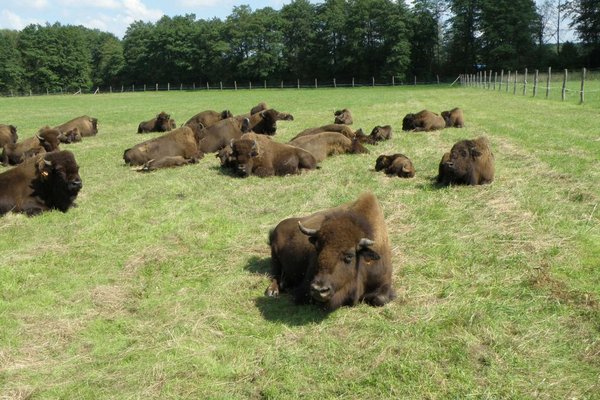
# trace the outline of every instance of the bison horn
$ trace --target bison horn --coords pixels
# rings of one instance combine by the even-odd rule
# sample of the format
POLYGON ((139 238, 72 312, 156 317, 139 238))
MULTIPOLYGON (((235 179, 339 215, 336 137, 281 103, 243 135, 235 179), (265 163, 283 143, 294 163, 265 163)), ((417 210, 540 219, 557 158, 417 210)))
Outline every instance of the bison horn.
POLYGON ((301 232, 306 235, 309 236, 314 236, 316 235, 318 231, 315 229, 311 229, 304 227, 300 221, 298 221, 298 225, 301 232))
POLYGON ((358 244, 359 249, 360 248, 365 248, 373 246, 375 243, 374 241, 367 238, 361 238, 358 244))

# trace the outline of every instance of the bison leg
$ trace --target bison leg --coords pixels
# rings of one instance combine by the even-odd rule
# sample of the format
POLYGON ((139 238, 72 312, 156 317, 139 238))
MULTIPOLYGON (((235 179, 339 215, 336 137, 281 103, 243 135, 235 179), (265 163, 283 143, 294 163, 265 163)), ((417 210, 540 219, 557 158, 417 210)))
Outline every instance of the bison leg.
POLYGON ((278 297, 280 292, 280 290, 277 278, 273 278, 271 283, 265 291, 265 295, 269 297, 278 297))
POLYGON ((395 293, 392 288, 388 285, 384 285, 376 290, 376 291, 366 294, 363 299, 366 303, 372 306, 382 306, 386 304, 392 300, 396 297, 395 293))

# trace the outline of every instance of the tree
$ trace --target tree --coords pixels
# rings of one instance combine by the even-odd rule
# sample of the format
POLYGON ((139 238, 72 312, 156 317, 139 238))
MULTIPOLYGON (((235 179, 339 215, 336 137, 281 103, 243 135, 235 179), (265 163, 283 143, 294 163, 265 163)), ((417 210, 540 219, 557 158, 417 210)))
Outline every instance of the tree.
POLYGON ((596 66, 600 65, 600 3, 596 0, 574 0, 566 4, 567 13, 573 17, 571 27, 575 28, 578 36, 584 44, 584 52, 588 66, 596 66))
POLYGON ((26 83, 23 81, 24 75, 24 70, 22 66, 21 59, 17 46, 18 37, 19 33, 16 31, 4 30, 0 30, 0 59, 3 62, 0 62, 0 93, 7 93, 24 89, 23 85, 26 83))
POLYGON ((481 46, 479 37, 480 33, 481 0, 451 0, 450 6, 453 16, 449 19, 450 27, 449 32, 450 36, 449 41, 449 68, 451 73, 458 73, 471 71, 477 69, 481 66, 481 60, 479 56, 481 46))
POLYGON ((413 74, 421 77, 426 76, 432 78, 436 71, 440 69, 441 63, 441 43, 443 36, 443 25, 442 21, 446 8, 446 4, 445 0, 415 0, 413 4, 412 17, 414 22, 411 43, 414 50, 411 54, 411 62, 413 74))
POLYGON ((314 49, 316 37, 316 7, 307 0, 293 0, 290 4, 284 5, 281 10, 282 28, 282 36, 283 47, 282 51, 283 61, 282 67, 290 78, 297 78, 306 79, 314 77, 314 71, 317 60, 314 56, 314 49))

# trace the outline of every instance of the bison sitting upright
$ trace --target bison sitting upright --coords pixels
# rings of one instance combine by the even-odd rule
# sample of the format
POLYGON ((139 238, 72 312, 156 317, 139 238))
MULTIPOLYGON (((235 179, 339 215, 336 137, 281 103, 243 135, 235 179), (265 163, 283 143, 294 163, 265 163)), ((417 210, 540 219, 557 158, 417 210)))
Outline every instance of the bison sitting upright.
POLYGON ((439 165, 439 173, 436 181, 441 185, 458 184, 477 185, 491 183, 494 178, 494 156, 490 149, 488 140, 484 137, 480 137, 474 140, 463 140, 458 142, 454 145, 449 153, 445 153, 439 165))
POLYGON ((154 118, 148 121, 144 121, 139 124, 137 133, 160 132, 165 132, 170 131, 173 127, 172 121, 170 115, 163 111, 154 118))
POLYGON ((415 114, 407 114, 403 120, 402 131, 429 131, 442 129, 446 127, 446 123, 443 117, 437 114, 427 110, 423 110, 415 114))
POLYGON ((8 144, 4 146, 0 159, 4 165, 16 165, 24 161, 29 158, 41 153, 50 152, 58 150, 60 142, 58 141, 61 134, 58 130, 49 127, 45 127, 40 129, 38 133, 35 136, 14 144, 8 144))
POLYGON ((334 117, 335 115, 334 122, 336 124, 340 124, 351 125, 353 122, 352 116, 350 110, 346 109, 341 109, 343 110, 338 110, 334 112, 334 117))
POLYGON ((97 126, 98 120, 94 118, 85 115, 73 119, 63 124, 57 126, 54 128, 63 133, 66 133, 76 128, 78 129, 79 133, 82 137, 95 136, 98 132, 98 128, 97 126))
POLYGON ((309 151, 315 158, 317 163, 321 162, 327 157, 331 155, 351 153, 352 154, 369 153, 369 150, 362 145, 357 138, 349 139, 341 133, 335 132, 322 132, 317 134, 302 136, 289 142, 289 144, 309 151))
POLYGON ((50 209, 57 209, 65 213, 72 205, 82 187, 82 182, 78 172, 79 168, 72 153, 68 151, 55 152, 40 154, 29 159, 12 169, 0 174, 0 202, 0 215, 4 215, 10 211, 26 213, 28 215, 34 215, 50 209))
POLYGON ((445 119, 446 127, 450 127, 463 128, 464 126, 464 115, 462 109, 458 108, 455 108, 449 111, 443 111, 440 115, 445 119))
POLYGON ((12 125, 8 125, 0 124, 0 148, 7 144, 14 144, 18 141, 17 128, 12 125))
POLYGON ((276 142, 266 136, 257 134, 251 132, 243 135, 240 139, 232 141, 231 146, 232 150, 230 155, 231 163, 239 176, 244 177, 251 175, 262 177, 277 175, 282 176, 290 174, 298 174, 301 169, 315 169, 317 163, 314 156, 306 150, 293 146, 276 142))
POLYGON ((412 178, 415 174, 415 170, 413 165, 410 159, 402 154, 398 153, 391 155, 381 155, 377 158, 375 168, 376 171, 384 170, 387 175, 396 175, 402 178, 412 178))
POLYGON ((278 296, 281 291, 288 290, 293 294, 297 303, 315 302, 330 310, 343 306, 353 306, 360 302, 364 302, 373 306, 382 306, 396 297, 391 285, 392 275, 391 252, 383 214, 376 198, 372 193, 363 193, 356 201, 302 217, 289 218, 281 221, 269 235, 271 254, 272 281, 265 294, 269 296, 278 296))

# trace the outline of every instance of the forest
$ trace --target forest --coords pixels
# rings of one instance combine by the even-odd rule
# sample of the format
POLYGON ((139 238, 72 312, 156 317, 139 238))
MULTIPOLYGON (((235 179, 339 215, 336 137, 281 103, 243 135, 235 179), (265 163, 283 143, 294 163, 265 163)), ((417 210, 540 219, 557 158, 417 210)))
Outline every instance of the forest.
POLYGON ((416 0, 410 3, 404 0, 327 0, 316 5, 306 0, 294 0, 278 10, 269 7, 253 10, 247 5, 236 6, 225 19, 198 19, 196 15, 166 16, 155 22, 136 21, 129 25, 122 39, 111 33, 58 23, 42 25, 29 25, 20 31, 0 30, 0 95, 88 90, 98 87, 168 83, 173 85, 222 81, 249 81, 344 80, 411 80, 414 75, 424 82, 440 77, 454 79, 458 73, 473 73, 479 69, 558 68, 600 67, 600 3, 596 0, 546 0, 541 5, 532 0, 416 0), (574 29, 576 41, 561 42, 560 33, 566 26, 574 29))

